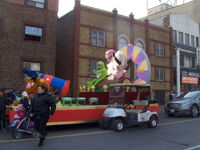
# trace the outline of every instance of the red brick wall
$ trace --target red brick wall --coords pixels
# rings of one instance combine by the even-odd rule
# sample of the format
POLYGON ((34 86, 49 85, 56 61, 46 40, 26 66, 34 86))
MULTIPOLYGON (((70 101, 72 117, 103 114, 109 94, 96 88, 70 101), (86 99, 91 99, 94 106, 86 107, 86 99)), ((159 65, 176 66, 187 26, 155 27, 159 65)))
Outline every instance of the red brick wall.
POLYGON ((56 62, 56 76, 60 77, 64 79, 69 80, 71 81, 70 90, 71 90, 70 92, 72 95, 73 83, 72 85, 73 77, 73 63, 74 57, 73 59, 74 51, 74 14, 75 16, 74 11, 72 11, 60 19, 58 20, 57 33, 57 43, 56 62), (68 24, 65 23, 68 22, 68 24))
POLYGON ((40 9, 32 7, 25 7, 21 5, 17 5, 13 3, 7 3, 4 1, 0 1, 0 61, 0 88, 5 87, 12 87, 18 90, 22 90, 24 87, 24 76, 21 72, 24 60, 32 61, 41 62, 42 66, 42 72, 54 75, 55 71, 56 42, 56 34, 57 16, 56 12, 48 11, 44 9, 40 9), (43 43, 31 41, 24 41, 24 28, 25 24, 32 25, 38 25, 44 28, 43 43))

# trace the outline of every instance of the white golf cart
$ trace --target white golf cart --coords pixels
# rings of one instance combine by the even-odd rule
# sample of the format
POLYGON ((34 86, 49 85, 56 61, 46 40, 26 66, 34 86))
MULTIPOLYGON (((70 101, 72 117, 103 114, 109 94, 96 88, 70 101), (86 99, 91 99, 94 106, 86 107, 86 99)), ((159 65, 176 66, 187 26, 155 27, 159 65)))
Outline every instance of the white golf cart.
POLYGON ((153 128, 157 126, 158 122, 158 116, 157 112, 153 111, 147 110, 147 108, 152 100, 151 95, 151 88, 150 84, 137 84, 129 83, 127 84, 121 83, 117 84, 111 84, 109 88, 109 104, 108 108, 104 111, 104 115, 103 113, 104 118, 100 120, 99 124, 102 129, 110 128, 114 130, 115 131, 119 131, 123 130, 124 127, 136 126, 137 125, 146 124, 151 128, 153 128), (132 99, 127 102, 126 101, 125 93, 128 88, 131 92, 133 92, 137 95, 137 99, 132 99), (140 97, 142 92, 144 93, 144 92, 148 93, 144 98, 140 97))

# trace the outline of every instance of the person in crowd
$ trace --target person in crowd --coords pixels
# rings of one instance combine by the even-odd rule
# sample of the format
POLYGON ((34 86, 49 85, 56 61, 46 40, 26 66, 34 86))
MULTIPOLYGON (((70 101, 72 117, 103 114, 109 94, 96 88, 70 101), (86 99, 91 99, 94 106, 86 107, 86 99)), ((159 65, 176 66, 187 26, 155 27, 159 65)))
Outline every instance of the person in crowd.
POLYGON ((28 95, 26 91, 23 91, 21 95, 20 105, 21 104, 23 104, 25 109, 25 112, 28 112, 29 111, 31 102, 28 95))
POLYGON ((6 132, 6 122, 5 118, 6 110, 6 99, 4 91, 1 89, 0 90, 0 131, 6 132))
POLYGON ((175 99, 176 97, 176 93, 172 90, 169 96, 169 100, 171 101, 175 99))
POLYGON ((54 100, 53 99, 48 93, 47 87, 46 87, 43 85, 42 85, 38 87, 38 93, 33 97, 30 109, 30 116, 33 117, 35 126, 35 130, 37 130, 40 134, 40 139, 38 145, 38 146, 42 146, 44 141, 47 134, 46 129, 46 125, 48 121, 50 115, 52 116, 54 113, 56 109, 56 105, 54 100))

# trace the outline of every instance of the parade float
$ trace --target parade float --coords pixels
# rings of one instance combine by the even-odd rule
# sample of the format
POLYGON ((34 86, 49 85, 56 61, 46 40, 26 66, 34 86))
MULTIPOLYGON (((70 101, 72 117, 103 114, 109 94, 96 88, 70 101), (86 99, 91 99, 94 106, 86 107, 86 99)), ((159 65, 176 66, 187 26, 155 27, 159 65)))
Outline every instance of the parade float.
MULTIPOLYGON (((37 91, 37 87, 42 84, 47 85, 48 88, 52 87, 56 87, 60 94, 60 100, 57 104, 57 108, 55 114, 48 120, 48 125, 56 125, 75 124, 82 123, 97 122, 103 118, 103 114, 104 110, 108 107, 109 99, 109 84, 102 84, 104 81, 109 80, 113 83, 117 83, 119 82, 123 83, 132 82, 125 78, 125 69, 127 65, 128 60, 133 62, 135 66, 136 73, 135 81, 131 84, 149 84, 151 76, 151 68, 148 56, 146 54, 140 47, 129 45, 125 47, 116 52, 113 50, 109 50, 110 59, 107 59, 109 62, 107 66, 101 61, 97 63, 97 70, 93 70, 93 73, 96 74, 97 78, 93 80, 85 82, 85 85, 80 86, 79 93, 79 97, 67 97, 70 89, 70 81, 61 79, 56 77, 45 74, 38 74, 35 72, 31 72, 26 69, 22 71, 29 77, 26 81, 26 87, 25 89, 31 98, 37 91)), ((137 92, 127 87, 125 94, 125 103, 128 104, 132 101, 137 99, 137 92)), ((158 104, 152 101, 147 109, 155 111, 159 114, 159 109, 158 104)), ((14 107, 9 113, 10 117, 10 122, 13 122, 13 117, 15 113, 14 107)), ((140 97, 141 100, 145 98, 149 94, 151 94, 151 90, 149 93, 141 92, 140 97)), ((118 91, 117 87, 115 90, 118 91)))

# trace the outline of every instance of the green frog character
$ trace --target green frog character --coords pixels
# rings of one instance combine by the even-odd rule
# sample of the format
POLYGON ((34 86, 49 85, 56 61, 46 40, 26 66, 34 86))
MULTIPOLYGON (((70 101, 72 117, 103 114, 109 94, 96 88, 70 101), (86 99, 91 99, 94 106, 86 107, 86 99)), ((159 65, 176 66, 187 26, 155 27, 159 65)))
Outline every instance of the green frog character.
POLYGON ((100 61, 97 63, 97 66, 98 70, 93 70, 93 73, 97 75, 97 78, 93 80, 87 82, 86 84, 91 87, 91 86, 95 86, 102 81, 106 79, 108 75, 107 72, 107 68, 105 66, 104 62, 100 61))

